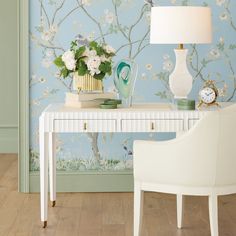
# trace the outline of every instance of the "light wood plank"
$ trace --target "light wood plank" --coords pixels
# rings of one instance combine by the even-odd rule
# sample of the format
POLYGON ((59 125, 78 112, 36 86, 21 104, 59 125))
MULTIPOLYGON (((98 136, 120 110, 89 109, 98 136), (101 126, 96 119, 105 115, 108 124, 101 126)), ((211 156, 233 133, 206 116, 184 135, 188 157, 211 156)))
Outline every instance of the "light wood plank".
MULTIPOLYGON (((57 203, 55 208, 49 207, 49 217, 48 226, 45 230, 41 226, 39 210, 39 194, 25 194, 17 192, 17 156, 7 155, 0 155, 0 236, 106 236, 133 236, 133 193, 59 193, 57 197, 57 203)), ((144 202, 144 211, 142 232, 142 236, 154 236, 158 235, 163 236, 210 236, 209 218, 208 211, 208 202, 206 197, 185 197, 185 207, 183 223, 183 229, 179 230, 176 226, 176 199, 174 195, 154 193, 145 193, 144 202)), ((236 195, 228 195, 230 196, 219 197, 219 231, 220 235, 236 235, 236 195)))

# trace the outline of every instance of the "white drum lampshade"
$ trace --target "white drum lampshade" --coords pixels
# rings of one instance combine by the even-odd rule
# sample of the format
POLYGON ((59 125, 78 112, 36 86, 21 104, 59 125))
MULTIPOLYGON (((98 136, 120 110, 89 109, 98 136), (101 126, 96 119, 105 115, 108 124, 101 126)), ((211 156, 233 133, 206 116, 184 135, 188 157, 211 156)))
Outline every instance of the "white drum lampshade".
POLYGON ((176 99, 177 98, 186 98, 192 88, 192 77, 189 72, 187 66, 186 60, 187 54, 187 49, 183 49, 183 44, 196 44, 211 43, 212 39, 212 30, 211 9, 208 7, 203 7, 181 6, 175 7, 171 6, 169 7, 152 7, 151 14, 151 24, 150 43, 155 44, 180 44, 179 48, 175 50, 176 58, 176 65, 174 70, 169 79, 170 88, 176 99))

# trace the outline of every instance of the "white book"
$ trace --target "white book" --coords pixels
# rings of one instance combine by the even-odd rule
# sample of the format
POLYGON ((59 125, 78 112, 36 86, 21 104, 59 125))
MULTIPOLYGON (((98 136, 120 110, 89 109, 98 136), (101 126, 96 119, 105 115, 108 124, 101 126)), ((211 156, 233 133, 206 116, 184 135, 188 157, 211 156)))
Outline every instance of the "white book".
POLYGON ((67 101, 65 102, 65 106, 79 108, 98 108, 100 104, 101 104, 105 101, 102 99, 95 99, 97 100, 85 101, 80 102, 76 101, 78 102, 74 101, 67 101))
POLYGON ((97 99, 112 99, 116 98, 116 94, 114 93, 107 93, 109 92, 103 93, 75 93, 67 92, 65 98, 65 102, 70 101, 80 102, 83 101, 89 101, 97 99))

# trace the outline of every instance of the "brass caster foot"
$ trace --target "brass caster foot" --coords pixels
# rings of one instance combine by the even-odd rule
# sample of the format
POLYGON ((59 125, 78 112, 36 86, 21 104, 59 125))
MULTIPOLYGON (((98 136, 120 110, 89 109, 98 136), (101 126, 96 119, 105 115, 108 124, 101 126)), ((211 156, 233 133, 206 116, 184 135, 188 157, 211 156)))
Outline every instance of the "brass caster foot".
POLYGON ((46 228, 47 226, 47 221, 43 221, 43 228, 46 228))
POLYGON ((56 203, 56 201, 52 201, 52 207, 55 207, 56 203))

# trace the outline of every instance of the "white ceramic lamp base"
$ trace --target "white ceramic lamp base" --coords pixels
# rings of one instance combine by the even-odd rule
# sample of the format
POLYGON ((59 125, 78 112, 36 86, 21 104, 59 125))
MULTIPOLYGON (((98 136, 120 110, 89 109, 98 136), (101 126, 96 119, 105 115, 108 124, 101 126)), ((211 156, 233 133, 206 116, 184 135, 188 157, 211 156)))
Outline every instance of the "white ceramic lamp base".
POLYGON ((169 83, 170 89, 173 94, 175 99, 180 99, 187 98, 187 96, 190 92, 192 88, 192 77, 188 70, 187 65, 187 60, 186 62, 188 50, 186 49, 175 49, 176 61, 175 69, 172 73, 169 78, 169 83))

